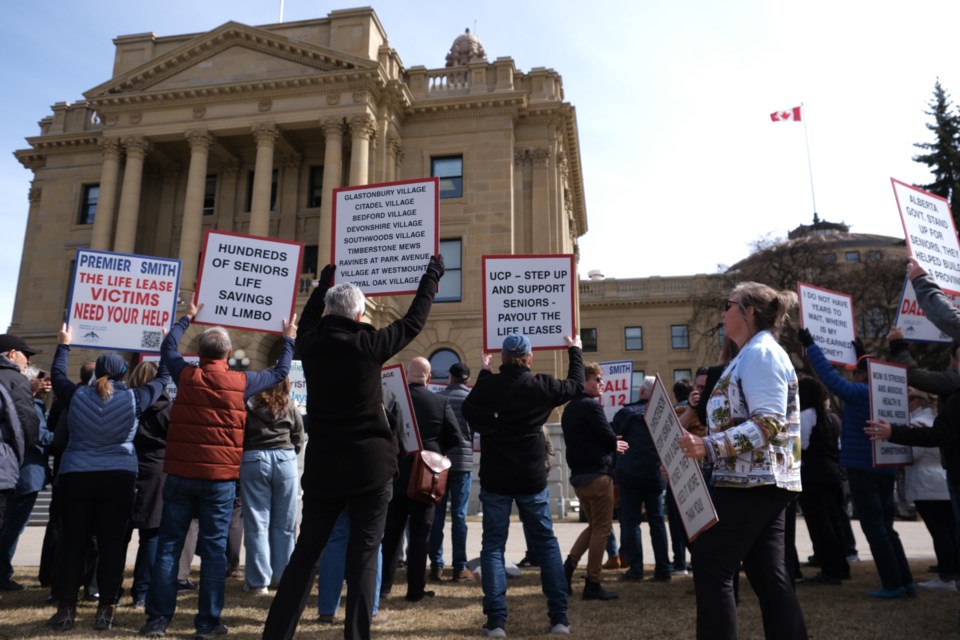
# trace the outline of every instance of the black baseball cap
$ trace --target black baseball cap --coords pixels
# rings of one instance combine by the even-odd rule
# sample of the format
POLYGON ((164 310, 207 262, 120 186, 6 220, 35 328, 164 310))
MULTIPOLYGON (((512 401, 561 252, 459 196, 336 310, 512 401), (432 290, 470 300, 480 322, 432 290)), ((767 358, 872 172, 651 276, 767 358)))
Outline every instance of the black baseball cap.
POLYGON ((449 369, 449 375, 462 382, 468 380, 470 376, 470 368, 464 363, 459 362, 452 365, 449 369))
POLYGON ((21 338, 14 334, 0 334, 0 353, 6 353, 12 350, 16 350, 22 352, 29 358, 37 354, 42 353, 42 350, 32 348, 21 338))

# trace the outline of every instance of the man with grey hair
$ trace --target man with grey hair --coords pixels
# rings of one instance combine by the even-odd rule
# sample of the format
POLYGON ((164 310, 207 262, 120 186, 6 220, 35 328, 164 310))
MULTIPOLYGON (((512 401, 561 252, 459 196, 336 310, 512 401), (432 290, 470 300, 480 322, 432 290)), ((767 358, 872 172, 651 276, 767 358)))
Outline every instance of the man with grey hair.
POLYGON ((190 323, 203 306, 191 302, 186 313, 177 323, 161 345, 161 358, 178 387, 177 398, 171 409, 164 466, 167 475, 163 492, 163 507, 155 561, 145 606, 148 621, 140 630, 141 636, 162 637, 176 609, 178 561, 192 517, 199 518, 197 550, 202 560, 199 590, 198 613, 194 620, 197 640, 224 636, 229 632, 221 619, 225 594, 227 537, 242 457, 247 399, 280 383, 288 376, 297 329, 295 313, 290 322, 282 321, 283 349, 274 368, 259 372, 231 371, 227 362, 233 350, 230 336, 224 328, 214 327, 203 332, 198 340, 199 366, 188 365, 178 350, 178 344, 190 323))
POLYGON ((307 411, 306 428, 309 435, 303 477, 303 516, 298 540, 271 607, 262 636, 266 640, 293 638, 307 599, 319 557, 340 514, 345 508, 351 522, 346 565, 347 595, 344 638, 369 639, 376 584, 378 551, 397 470, 397 446, 382 404, 381 369, 384 363, 412 342, 424 327, 444 269, 442 257, 431 257, 407 313, 380 330, 363 321, 365 304, 362 292, 353 284, 343 283, 333 286, 334 264, 323 268, 318 284, 304 308, 297 343, 307 387, 307 411))

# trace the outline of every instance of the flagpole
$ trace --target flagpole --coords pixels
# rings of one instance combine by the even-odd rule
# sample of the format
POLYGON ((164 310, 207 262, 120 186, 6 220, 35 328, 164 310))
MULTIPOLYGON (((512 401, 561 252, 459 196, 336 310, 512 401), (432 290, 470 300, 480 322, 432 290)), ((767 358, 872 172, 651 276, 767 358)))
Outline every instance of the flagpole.
POLYGON ((811 158, 806 124, 807 120, 803 103, 801 101, 801 113, 802 115, 801 120, 804 129, 805 141, 808 163, 808 168, 811 190, 811 194, 813 207, 814 217, 817 218, 817 211, 815 197, 811 158))

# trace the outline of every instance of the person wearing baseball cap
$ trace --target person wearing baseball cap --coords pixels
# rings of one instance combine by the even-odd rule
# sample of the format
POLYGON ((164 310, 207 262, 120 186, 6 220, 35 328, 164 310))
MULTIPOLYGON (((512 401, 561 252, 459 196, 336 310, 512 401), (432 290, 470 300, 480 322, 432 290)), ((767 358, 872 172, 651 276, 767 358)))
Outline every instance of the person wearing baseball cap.
POLYGON ((8 495, 12 494, 19 478, 19 470, 24 456, 36 443, 39 437, 40 419, 34 407, 32 383, 24 374, 32 356, 42 351, 31 347, 21 338, 13 334, 0 334, 0 384, 5 392, 3 399, 4 411, 0 411, 0 525, 2 525, 8 495))

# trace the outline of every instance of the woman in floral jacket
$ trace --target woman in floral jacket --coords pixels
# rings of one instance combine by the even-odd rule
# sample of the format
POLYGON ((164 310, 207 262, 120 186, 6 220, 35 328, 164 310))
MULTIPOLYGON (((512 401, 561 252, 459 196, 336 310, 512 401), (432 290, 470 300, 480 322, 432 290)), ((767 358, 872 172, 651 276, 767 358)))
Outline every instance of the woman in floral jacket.
POLYGON ((724 333, 740 347, 739 354, 730 361, 707 402, 708 432, 703 438, 685 433, 677 442, 685 456, 714 463, 711 495, 719 521, 698 536, 692 547, 697 608, 697 638, 739 638, 733 579, 742 563, 760 604, 766 639, 807 639, 804 619, 785 565, 785 508, 800 492, 800 437, 797 375, 788 355, 777 342, 777 336, 797 298, 792 292, 780 292, 759 283, 747 282, 736 286, 722 311, 724 333))

